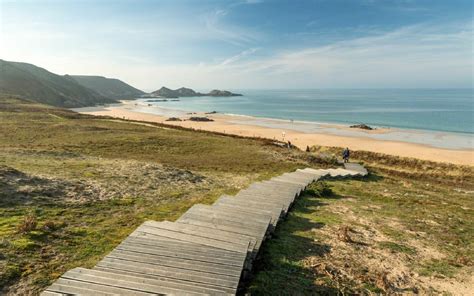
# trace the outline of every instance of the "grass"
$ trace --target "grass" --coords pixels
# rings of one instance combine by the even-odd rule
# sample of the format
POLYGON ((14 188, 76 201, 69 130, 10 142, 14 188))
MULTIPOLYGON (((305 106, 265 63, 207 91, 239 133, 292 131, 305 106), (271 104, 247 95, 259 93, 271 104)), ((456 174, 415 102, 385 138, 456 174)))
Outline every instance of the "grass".
MULTIPOLYGON (((254 277, 247 285, 247 291, 254 295, 292 295, 297 290, 299 295, 393 293, 397 292, 418 293, 459 293, 458 287, 462 287, 472 272, 474 257, 474 230, 472 189, 474 184, 458 177, 440 182, 431 173, 419 174, 412 172, 409 179, 402 174, 390 174, 384 169, 379 170, 376 165, 372 165, 372 176, 359 180, 333 180, 314 185, 295 204, 286 221, 277 228, 275 237, 264 246, 262 257, 254 277), (423 283, 420 279, 430 283, 433 276, 446 281, 452 288, 446 291, 437 286, 423 283), (345 230, 350 239, 340 237, 341 230, 345 230), (400 281, 400 273, 405 275, 400 281)), ((447 175, 458 173, 460 169, 456 167, 457 172, 448 171, 447 175)), ((394 164, 390 171, 398 169, 394 164)))
POLYGON ((0 224, 0 294, 36 294, 67 270, 77 266, 91 267, 145 220, 175 220, 194 203, 210 203, 223 193, 234 193, 251 182, 307 165, 302 153, 279 148, 264 140, 239 138, 182 129, 172 129, 157 125, 150 127, 107 118, 96 118, 11 97, 1 97, 0 103, 0 224))
MULTIPOLYGON (((92 117, 11 97, 1 97, 0 103, 0 256, 0 294, 36 294, 67 270, 77 266, 91 267, 145 220, 174 220, 195 203, 211 203, 222 194, 232 194, 254 181, 306 166, 323 167, 334 164, 334 155, 339 155, 339 148, 313 147, 311 153, 282 149, 265 140, 244 138, 183 129, 173 129, 157 124, 146 126, 113 119, 92 117)), ((397 293, 432 293, 438 288, 424 286, 411 274, 399 282, 395 276, 395 267, 426 278, 435 277, 456 283, 460 274, 472 267, 474 260, 472 238, 474 234, 473 210, 474 170, 470 167, 449 165, 388 156, 375 153, 353 151, 354 160, 362 162, 373 172, 370 177, 358 180, 338 180, 316 183, 297 201, 285 222, 279 225, 272 240, 265 242, 260 260, 256 262, 254 275, 244 286, 242 292, 254 295, 287 295, 397 293), (388 266, 383 270, 373 262, 382 262, 388 266), (340 240, 342 230, 346 239, 340 240)))

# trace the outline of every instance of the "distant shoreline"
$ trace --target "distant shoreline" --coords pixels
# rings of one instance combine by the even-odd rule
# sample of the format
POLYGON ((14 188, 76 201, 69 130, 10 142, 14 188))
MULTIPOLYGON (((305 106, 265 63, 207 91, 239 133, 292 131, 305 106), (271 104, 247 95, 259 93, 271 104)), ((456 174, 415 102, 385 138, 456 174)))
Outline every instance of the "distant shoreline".
POLYGON ((193 112, 163 108, 154 106, 136 105, 136 101, 122 101, 122 103, 105 106, 79 108, 71 109, 77 112, 94 115, 101 115, 143 121, 154 122, 191 128, 251 137, 260 137, 288 141, 304 150, 308 146, 318 145, 327 146, 348 147, 354 150, 363 150, 394 155, 404 157, 411 157, 426 160, 474 166, 474 149, 446 147, 437 147, 430 145, 429 140, 437 141, 442 144, 445 140, 438 137, 448 137, 447 142, 451 141, 449 132, 432 133, 421 131, 408 131, 397 129, 379 128, 371 131, 351 128, 340 124, 293 121, 276 119, 260 118, 245 115, 213 114, 206 114, 202 112, 193 112), (175 121, 171 122, 165 121, 170 117, 178 117, 185 119, 190 118, 192 112, 192 116, 206 116, 213 119, 213 122, 175 121), (416 143, 404 141, 404 137, 420 138, 422 142, 416 143), (161 110, 148 110, 148 108, 159 109, 161 110))

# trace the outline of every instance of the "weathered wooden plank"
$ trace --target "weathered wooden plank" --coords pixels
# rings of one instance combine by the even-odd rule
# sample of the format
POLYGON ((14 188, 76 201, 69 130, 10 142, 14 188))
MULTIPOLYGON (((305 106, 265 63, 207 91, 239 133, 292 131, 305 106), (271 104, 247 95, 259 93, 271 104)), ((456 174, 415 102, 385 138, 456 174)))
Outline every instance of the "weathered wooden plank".
POLYGON ((361 174, 362 176, 366 176, 368 173, 367 169, 362 166, 362 165, 355 163, 344 163, 344 165, 345 169, 357 172, 361 174))
POLYGON ((197 215, 189 215, 187 216, 181 216, 177 222, 181 223, 185 223, 209 227, 247 235, 254 237, 256 240, 256 248, 258 249, 262 241, 265 237, 265 231, 261 230, 262 229, 249 228, 244 225, 231 221, 219 219, 215 219, 215 218, 197 215))
POLYGON ((240 278, 240 274, 237 276, 232 276, 224 274, 212 273, 168 266, 159 266, 147 263, 124 260, 117 258, 106 257, 96 265, 97 267, 106 268, 117 270, 123 270, 131 272, 138 273, 140 277, 145 274, 151 275, 158 279, 166 280, 167 279, 173 279, 180 282, 186 283, 192 282, 195 284, 204 284, 207 286, 212 286, 227 287, 236 289, 240 278))
POLYGON ((193 211, 198 212, 205 213, 214 216, 225 217, 232 220, 239 221, 247 222, 250 224, 270 224, 271 216, 256 215, 252 215, 246 216, 236 215, 236 212, 229 212, 224 209, 216 210, 214 206, 198 204, 191 207, 186 213, 193 212, 193 211))
POLYGON ((136 230, 141 232, 146 233, 152 236, 165 237, 171 238, 187 242, 191 242, 196 244, 208 246, 220 249, 228 250, 236 252, 247 253, 250 246, 241 244, 230 243, 223 241, 212 239, 198 235, 187 234, 169 230, 163 229, 158 229, 150 226, 142 225, 136 230))
POLYGON ((212 255, 221 257, 232 258, 239 260, 246 255, 245 253, 235 252, 216 248, 204 245, 202 245, 176 240, 170 239, 165 237, 153 236, 141 232, 136 230, 119 245, 120 246, 123 244, 141 246, 158 250, 171 250, 174 252, 204 255, 212 255))
POLYGON ((39 295, 44 296, 57 296, 68 295, 68 294, 57 292, 44 291, 39 295))
POLYGON ((318 169, 318 170, 310 168, 306 168, 304 169, 299 169, 298 171, 313 175, 317 180, 321 180, 322 179, 328 175, 328 173, 326 170, 318 169))
POLYGON ((190 208, 187 212, 182 215, 188 217, 191 215, 197 215, 207 217, 211 219, 219 219, 223 220, 230 221, 240 224, 242 227, 253 228, 257 230, 262 230, 267 233, 270 223, 270 219, 262 220, 264 219, 246 219, 227 213, 215 211, 214 209, 194 208, 190 208))
POLYGON ((239 194, 234 197, 237 199, 243 199, 248 200, 263 201, 270 202, 284 206, 285 213, 289 206, 289 205, 293 203, 294 199, 295 199, 293 195, 278 195, 278 196, 270 194, 256 190, 251 190, 253 191, 248 190, 250 191, 243 191, 239 193, 239 194))
POLYGON ((170 257, 155 255, 151 255, 143 253, 124 250, 116 249, 107 255, 107 257, 131 261, 146 263, 162 266, 169 266, 186 269, 205 271, 211 273, 225 274, 235 276, 240 276, 241 272, 241 268, 237 266, 220 264, 212 262, 207 262, 199 260, 193 260, 176 257, 170 257))
POLYGON ((282 215, 283 210, 283 206, 273 203, 275 202, 270 202, 255 200, 244 200, 233 197, 222 196, 222 197, 218 199, 215 203, 217 205, 224 205, 235 206, 241 208, 245 208, 249 207, 267 210, 271 212, 275 220, 278 221, 282 215))
POLYGON ((274 217, 272 211, 259 208, 251 207, 247 204, 247 206, 245 207, 227 204, 223 203, 225 204, 213 204, 213 207, 215 207, 221 210, 236 212, 237 214, 250 215, 256 215, 260 216, 269 217, 271 221, 272 225, 274 225, 275 226, 278 221, 278 217, 274 217))
MULTIPOLYGON (((155 293, 167 295, 167 294, 180 295, 201 295, 211 293, 219 294, 223 292, 195 285, 191 283, 187 284, 180 283, 170 280, 163 280, 144 278, 145 277, 127 275, 113 272, 109 272, 97 270, 93 270, 81 268, 76 268, 65 273, 61 278, 70 280, 81 281, 84 283, 91 284, 102 285, 109 288, 118 288, 123 290, 117 293, 118 295, 125 294, 129 294, 128 290, 135 292, 155 293)), ((99 287, 95 286, 95 290, 99 287)))
MULTIPOLYGON (((110 272, 114 273, 118 275, 123 275, 134 276, 146 279, 152 279, 164 281, 168 283, 173 283, 176 285, 182 285, 187 286, 191 285, 194 287, 207 289, 207 291, 203 292, 206 295, 235 295, 235 292, 233 288, 229 288, 212 285, 207 285, 202 283, 198 283, 170 278, 165 278, 156 276, 150 273, 140 273, 140 272, 117 269, 99 266, 96 266, 94 270, 106 272, 110 272)), ((171 292, 165 295, 175 295, 175 292, 171 292)), ((179 286, 173 288, 179 289, 179 286)))
POLYGON ((246 245, 251 250, 255 244, 255 239, 251 237, 237 234, 221 230, 217 230, 204 227, 189 225, 183 225, 183 224, 166 221, 161 222, 151 221, 145 221, 143 225, 180 232, 193 235, 198 235, 200 236, 232 243, 246 245))
POLYGON ((300 179, 295 177, 289 176, 282 176, 278 177, 275 177, 270 180, 277 181, 285 182, 300 185, 303 189, 310 183, 309 181, 300 179))
POLYGON ((176 251, 169 249, 154 248, 149 245, 138 245, 131 243, 123 243, 116 247, 116 251, 117 250, 152 256, 159 256, 171 258, 177 258, 185 260, 197 261, 213 263, 225 265, 234 266, 241 268, 243 265, 242 263, 245 258, 234 258, 226 256, 219 255, 206 254, 202 254, 198 252, 190 253, 192 252, 184 252, 180 250, 176 251))
MULTIPOLYGON (((99 284, 95 284, 74 280, 59 278, 51 286, 47 288, 47 291, 51 291, 63 295, 94 295, 103 296, 124 294, 128 293, 123 289, 119 288, 109 287, 99 284)), ((138 292, 133 295, 150 295, 143 292, 136 291, 138 292)))

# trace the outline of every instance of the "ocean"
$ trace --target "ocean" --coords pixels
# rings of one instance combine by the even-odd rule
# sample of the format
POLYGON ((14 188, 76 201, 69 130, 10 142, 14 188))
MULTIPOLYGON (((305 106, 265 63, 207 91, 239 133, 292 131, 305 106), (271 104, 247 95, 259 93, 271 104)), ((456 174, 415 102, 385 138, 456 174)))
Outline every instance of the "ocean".
POLYGON ((234 92, 243 93, 242 97, 198 97, 182 98, 177 102, 163 102, 153 103, 165 108, 189 111, 201 111, 205 112, 216 111, 220 113, 236 114, 279 119, 347 124, 363 123, 380 127, 389 127, 467 133, 474 133, 474 101, 472 89, 419 89, 413 90, 399 89, 361 90, 234 90, 234 92))
MULTIPOLYGON (((427 141, 434 146, 446 148, 465 149, 473 149, 474 133, 474 106, 473 89, 347 89, 319 90, 233 90, 233 92, 242 93, 244 96, 228 97, 192 97, 182 98, 178 101, 158 102, 149 103, 154 106, 174 110, 208 112, 215 111, 226 114, 251 116, 257 118, 249 119, 249 124, 254 124, 285 128, 286 122, 329 123, 348 125, 362 123, 381 128, 401 129, 402 135, 391 134, 387 140, 399 140, 423 144, 427 141), (403 133, 403 129, 418 131, 429 131, 421 137, 419 133, 403 133), (260 120, 265 118, 284 120, 278 123, 260 120)), ((309 132, 316 132, 316 125, 299 125, 297 129, 309 132)), ((163 114, 163 111, 140 109, 144 112, 163 114)), ((342 131, 333 131, 332 133, 340 134, 342 131)), ((383 135, 373 136, 383 139, 383 135)), ((139 99, 145 102, 149 99, 139 99)), ((174 114, 170 111, 167 115, 174 114)))

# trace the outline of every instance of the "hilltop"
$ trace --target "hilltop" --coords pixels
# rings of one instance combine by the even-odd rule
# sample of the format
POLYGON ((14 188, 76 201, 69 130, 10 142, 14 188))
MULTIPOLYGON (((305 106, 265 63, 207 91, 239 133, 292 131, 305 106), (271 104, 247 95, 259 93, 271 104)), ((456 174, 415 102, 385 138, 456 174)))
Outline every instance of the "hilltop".
POLYGON ((90 89, 107 98, 120 100, 121 99, 132 99, 140 96, 144 94, 144 92, 138 89, 133 87, 122 81, 118 79, 112 78, 108 78, 101 76, 72 75, 65 75, 70 77, 74 80, 81 85, 90 89))
POLYGON ((208 93, 203 93, 197 92, 189 88, 182 87, 178 89, 174 90, 163 86, 160 89, 153 92, 151 94, 162 97, 171 98, 185 97, 206 96, 222 97, 237 96, 242 96, 242 94, 233 93, 229 91, 223 90, 216 90, 218 89, 213 90, 208 93))
POLYGON ((26 63, 0 60, 0 94, 17 95, 29 100, 53 106, 70 108, 92 106, 100 104, 115 103, 120 99, 131 99, 143 95, 144 92, 133 87, 118 79, 95 76, 73 75, 58 75, 38 66, 26 63))
POLYGON ((69 76, 63 76, 52 73, 43 68, 31 64, 18 62, 12 62, 0 60, 0 93, 19 95, 23 97, 37 102, 60 107, 81 107, 107 103, 113 103, 117 101, 106 97, 78 83, 69 76))

